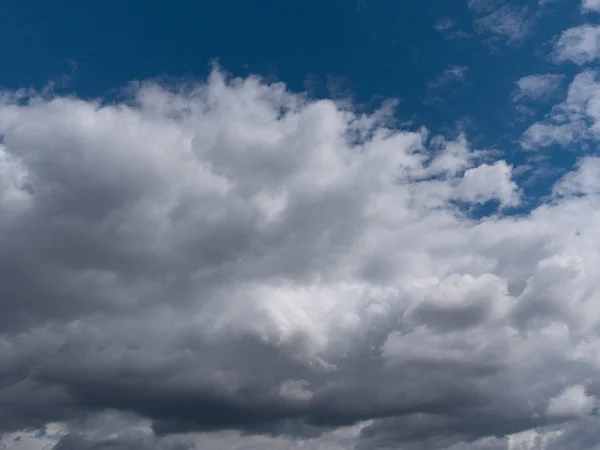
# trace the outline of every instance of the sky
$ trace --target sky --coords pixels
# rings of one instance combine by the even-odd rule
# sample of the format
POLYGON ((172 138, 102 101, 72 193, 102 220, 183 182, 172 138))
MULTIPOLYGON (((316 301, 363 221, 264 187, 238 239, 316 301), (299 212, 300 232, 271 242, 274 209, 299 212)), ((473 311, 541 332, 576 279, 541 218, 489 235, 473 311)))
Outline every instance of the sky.
POLYGON ((0 367, 0 450, 600 450, 600 154, 600 0, 359 0, 149 1, 0 0, 0 367))

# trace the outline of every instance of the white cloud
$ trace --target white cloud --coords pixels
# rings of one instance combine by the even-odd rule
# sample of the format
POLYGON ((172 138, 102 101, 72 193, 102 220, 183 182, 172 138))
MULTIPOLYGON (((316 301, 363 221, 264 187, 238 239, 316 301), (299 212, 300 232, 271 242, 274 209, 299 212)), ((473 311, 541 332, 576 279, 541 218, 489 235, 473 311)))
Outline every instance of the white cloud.
POLYGON ((520 79, 516 82, 519 91, 514 95, 514 100, 517 101, 524 99, 541 100, 555 93, 560 87, 565 76, 558 74, 537 74, 527 76, 520 79))
POLYGON ((466 66, 451 66, 451 67, 447 69, 444 73, 445 76, 451 77, 456 79, 461 80, 465 78, 468 71, 468 67, 466 66))
POLYGON ((450 67, 443 72, 438 79, 437 85, 443 85, 455 81, 465 81, 468 71, 468 66, 460 66, 456 65, 450 67))
POLYGON ((444 32, 449 30, 455 27, 457 22, 450 18, 439 18, 434 25, 434 29, 435 29, 440 32, 444 32))
POLYGON ((554 48, 555 57, 558 62, 571 61, 579 65, 591 62, 600 57, 600 26, 587 25, 584 25, 568 29, 562 33, 554 48))
POLYGON ((583 385, 574 385, 567 388, 557 396, 551 399, 547 409, 546 414, 552 417, 574 417, 590 415, 598 402, 594 397, 587 394, 583 385))
POLYGON ((454 93, 458 87, 464 85, 467 81, 467 77, 469 69, 465 66, 453 65, 444 70, 436 79, 432 80, 428 83, 428 90, 425 102, 430 104, 438 102, 444 102, 445 98, 454 93))
POLYGON ((503 161, 499 161, 491 165, 483 164, 475 168, 468 169, 465 173, 463 179, 458 183, 456 198, 474 203, 483 203, 491 199, 495 199, 499 201, 502 206, 516 206, 519 202, 518 186, 512 180, 512 169, 503 161))
POLYGON ((500 0, 469 0, 469 7, 477 16, 475 22, 480 34, 491 36, 491 42, 500 40, 510 43, 518 43, 522 41, 530 35, 534 23, 526 7, 522 7, 500 0))
POLYGON ((533 149, 550 145, 555 143, 565 146, 574 143, 597 138, 600 134, 600 84, 598 80, 599 74, 590 70, 582 72, 575 77, 569 87, 565 100, 554 107, 544 122, 533 123, 523 135, 522 144, 526 149, 533 149))
POLYGON ((560 182, 555 185, 554 190, 555 195, 595 195, 600 194, 600 158, 591 156, 582 158, 579 162, 577 170, 573 172, 568 173, 560 182))
POLYGON ((600 11, 600 0, 582 0, 582 9, 585 11, 600 11))
POLYGON ((555 143, 564 146, 568 145, 583 138, 585 131, 580 123, 553 124, 541 123, 537 123, 530 126, 523 135, 522 146, 527 149, 532 149, 542 147, 546 147, 555 143))

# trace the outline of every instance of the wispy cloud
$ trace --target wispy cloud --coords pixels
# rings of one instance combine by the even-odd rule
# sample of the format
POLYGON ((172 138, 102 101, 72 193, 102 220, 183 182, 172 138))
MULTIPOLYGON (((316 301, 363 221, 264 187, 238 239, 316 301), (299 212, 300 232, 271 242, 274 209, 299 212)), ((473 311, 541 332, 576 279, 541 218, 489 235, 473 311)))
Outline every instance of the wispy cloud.
POLYGON ((518 44, 531 34, 535 22, 531 15, 528 7, 524 6, 519 6, 505 2, 496 0, 469 0, 469 8, 476 14, 475 27, 479 34, 483 36, 490 43, 504 42, 510 44, 518 44))
POLYGON ((434 88, 441 87, 454 82, 460 82, 466 80, 468 71, 468 67, 463 65, 456 65, 450 67, 445 70, 434 80, 429 83, 429 88, 434 88))
POLYGON ((524 77, 516 81, 517 87, 517 91, 513 94, 513 99, 515 102, 528 99, 537 101, 552 97, 560 88, 565 77, 561 74, 537 74, 524 77))
POLYGON ((437 77, 429 81, 427 94, 425 100, 425 104, 443 103, 446 97, 455 93, 452 89, 449 92, 450 85, 462 85, 467 81, 468 67, 463 65, 455 65, 447 68, 437 77))
POLYGON ((435 22, 434 27, 437 31, 442 32, 447 31, 455 27, 457 22, 450 18, 440 18, 435 22))
POLYGON ((473 37, 472 35, 458 28, 457 27, 457 22, 449 17, 444 17, 437 20, 434 24, 433 28, 437 31, 442 34, 444 38, 450 40, 454 40, 469 39, 473 37))

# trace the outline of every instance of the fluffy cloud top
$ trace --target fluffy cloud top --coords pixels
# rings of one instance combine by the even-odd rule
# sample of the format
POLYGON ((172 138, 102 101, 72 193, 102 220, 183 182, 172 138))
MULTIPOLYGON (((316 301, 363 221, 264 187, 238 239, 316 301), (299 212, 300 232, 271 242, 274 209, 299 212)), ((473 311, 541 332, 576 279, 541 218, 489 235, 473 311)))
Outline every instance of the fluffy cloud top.
MULTIPOLYGON (((594 178, 600 169, 595 159, 585 159, 556 186, 554 199, 523 216, 503 216, 503 209, 519 205, 521 193, 508 164, 470 146, 464 135, 451 142, 426 132, 397 130, 386 113, 362 114, 327 100, 312 100, 255 78, 229 80, 217 70, 205 84, 168 87, 146 82, 131 87, 127 100, 107 104, 68 97, 5 93, 0 104, 0 299, 0 432, 14 432, 59 423, 70 433, 55 448, 188 448, 187 432, 234 449, 223 433, 243 433, 256 448, 280 448, 301 437, 314 449, 336 447, 428 449, 508 448, 508 437, 542 427, 562 426, 574 409, 589 413, 587 400, 564 386, 586 386, 586 395, 598 396, 599 355, 593 344, 598 338, 598 229, 600 197, 594 178), (482 219, 470 218, 463 205, 500 205, 496 212, 482 219), (93 427, 93 434, 84 423, 122 413, 129 421, 93 427)), ((570 105, 584 102, 572 88, 570 105)))

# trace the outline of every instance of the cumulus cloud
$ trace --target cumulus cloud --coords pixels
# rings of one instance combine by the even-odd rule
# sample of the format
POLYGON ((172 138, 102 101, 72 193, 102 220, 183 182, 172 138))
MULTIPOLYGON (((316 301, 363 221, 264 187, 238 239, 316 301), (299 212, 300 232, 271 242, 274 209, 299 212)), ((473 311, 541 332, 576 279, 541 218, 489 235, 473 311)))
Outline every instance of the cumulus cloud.
POLYGON ((553 108, 544 121, 538 122, 530 126, 523 136, 522 143, 525 148, 533 149, 547 146, 555 143, 564 146, 577 142, 597 139, 600 135, 600 85, 598 71, 586 70, 575 76, 569 87, 565 100, 553 108))
POLYGON ((586 24, 577 27, 571 28, 563 32, 559 38, 554 48, 555 58, 558 62, 571 61, 579 65, 592 62, 600 56, 600 26, 586 24))
MULTIPOLYGON (((393 128, 386 112, 364 114, 328 100, 313 100, 256 78, 229 79, 216 70, 207 83, 172 87, 147 82, 130 86, 126 100, 106 104, 69 97, 5 93, 0 104, 0 267, 0 432, 15 433, 59 423, 62 431, 56 449, 128 448, 171 450, 189 448, 310 448, 501 449, 521 432, 566 426, 566 417, 555 413, 578 396, 564 394, 565 386, 586 386, 586 395, 598 396, 600 388, 587 380, 597 377, 600 364, 594 345, 598 328, 598 191, 592 181, 600 166, 587 158, 558 184, 552 201, 523 216, 504 216, 503 207, 519 205, 520 193, 509 164, 471 146, 465 135, 451 141, 423 129, 408 131, 393 128), (460 205, 490 204, 491 214, 475 220, 460 205)), ((569 105, 590 105, 571 88, 569 105)))
POLYGON ((512 168, 503 161, 499 161, 491 165, 483 164, 477 167, 468 169, 457 186, 458 192, 457 198, 473 203, 484 203, 492 199, 498 200, 502 206, 516 206, 519 202, 518 186, 512 180, 512 168))

